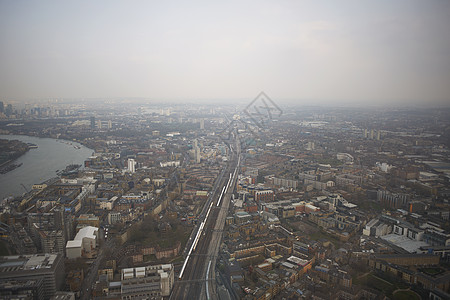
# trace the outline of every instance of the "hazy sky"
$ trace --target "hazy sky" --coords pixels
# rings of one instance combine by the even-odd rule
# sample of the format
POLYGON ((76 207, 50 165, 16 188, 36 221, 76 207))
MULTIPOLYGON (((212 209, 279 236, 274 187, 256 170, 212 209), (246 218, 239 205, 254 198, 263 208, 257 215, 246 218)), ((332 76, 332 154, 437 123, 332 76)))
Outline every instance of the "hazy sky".
POLYGON ((401 0, 309 1, 55 1, 0 1, 0 100, 6 101, 13 98, 104 97, 145 97, 157 99, 199 99, 254 98, 262 89, 274 99, 295 99, 324 103, 332 101, 354 103, 450 103, 450 1, 401 0))

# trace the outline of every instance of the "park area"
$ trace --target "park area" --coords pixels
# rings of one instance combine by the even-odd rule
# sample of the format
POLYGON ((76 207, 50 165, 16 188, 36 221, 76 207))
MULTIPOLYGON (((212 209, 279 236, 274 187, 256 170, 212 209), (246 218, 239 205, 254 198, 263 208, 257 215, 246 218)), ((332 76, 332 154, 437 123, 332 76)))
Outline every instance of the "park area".
POLYGON ((386 278, 382 278, 374 273, 370 273, 360 277, 354 279, 353 284, 362 285, 382 292, 389 297, 392 297, 392 299, 400 300, 405 299, 422 299, 414 292, 409 290, 409 286, 401 281, 396 281, 390 280, 386 278))

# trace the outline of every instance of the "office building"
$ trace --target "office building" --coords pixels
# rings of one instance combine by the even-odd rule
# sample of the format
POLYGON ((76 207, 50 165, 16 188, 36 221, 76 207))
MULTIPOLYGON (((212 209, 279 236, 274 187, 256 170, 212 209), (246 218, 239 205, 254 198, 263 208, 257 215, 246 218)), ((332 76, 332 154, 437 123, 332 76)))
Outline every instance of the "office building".
POLYGON ((135 173, 135 169, 136 161, 133 159, 128 159, 128 171, 132 173, 135 173))
POLYGON ((93 116, 91 117, 90 118, 90 125, 91 129, 95 129, 96 125, 95 127, 96 124, 95 123, 95 117, 93 116))
POLYGON ((4 279, 0 280, 0 299, 35 299, 39 300, 44 299, 43 288, 43 278, 20 278, 18 279, 4 279))
POLYGON ((198 141, 196 140, 194 140, 193 153, 194 159, 196 163, 200 163, 201 159, 201 150, 199 146, 198 145, 198 141))
POLYGON ((164 264, 160 265, 153 265, 142 267, 121 269, 121 295, 122 299, 161 299, 170 295, 174 282, 174 268, 172 264, 164 264))
POLYGON ((64 286, 64 262, 61 254, 33 254, 35 255, 12 256, 6 256, 0 257, 0 286, 5 288, 6 290, 1 289, 3 299, 3 293, 13 292, 12 286, 16 291, 20 290, 23 292, 27 290, 36 295, 36 299, 49 299, 54 295, 57 290, 61 290, 64 286))

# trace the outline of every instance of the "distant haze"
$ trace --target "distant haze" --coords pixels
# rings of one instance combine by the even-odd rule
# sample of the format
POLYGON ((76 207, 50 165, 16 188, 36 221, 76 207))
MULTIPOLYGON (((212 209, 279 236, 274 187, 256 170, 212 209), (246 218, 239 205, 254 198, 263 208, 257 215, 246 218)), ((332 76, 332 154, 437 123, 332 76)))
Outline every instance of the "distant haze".
POLYGON ((0 102, 16 99, 72 97, 145 97, 157 99, 223 99, 254 98, 262 89, 272 98, 311 103, 337 103, 342 102, 358 104, 396 103, 421 104, 425 103, 450 104, 450 1, 399 0, 393 1, 110 1, 12 1, 2 0, 0 6, 0 102))

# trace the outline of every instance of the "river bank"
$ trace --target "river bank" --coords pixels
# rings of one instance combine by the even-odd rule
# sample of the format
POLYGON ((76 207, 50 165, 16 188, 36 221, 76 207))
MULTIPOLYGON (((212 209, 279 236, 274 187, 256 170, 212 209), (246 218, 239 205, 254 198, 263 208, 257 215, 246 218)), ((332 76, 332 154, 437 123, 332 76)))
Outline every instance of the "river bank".
POLYGON ((32 148, 26 143, 22 142, 18 140, 14 140, 0 139, 0 174, 4 174, 13 170, 21 166, 23 163, 15 163, 15 160, 24 155, 32 148))
POLYGON ((23 165, 12 170, 5 174, 0 174, 0 201, 7 197, 12 197, 21 196, 24 192, 28 192, 31 188, 33 184, 38 184, 56 176, 58 171, 63 170, 69 165, 84 165, 84 161, 93 154, 93 150, 75 142, 48 138, 42 138, 19 135, 0 135, 0 139, 17 140, 23 143, 30 143, 36 145, 37 148, 32 149, 16 159, 14 163, 23 165))

